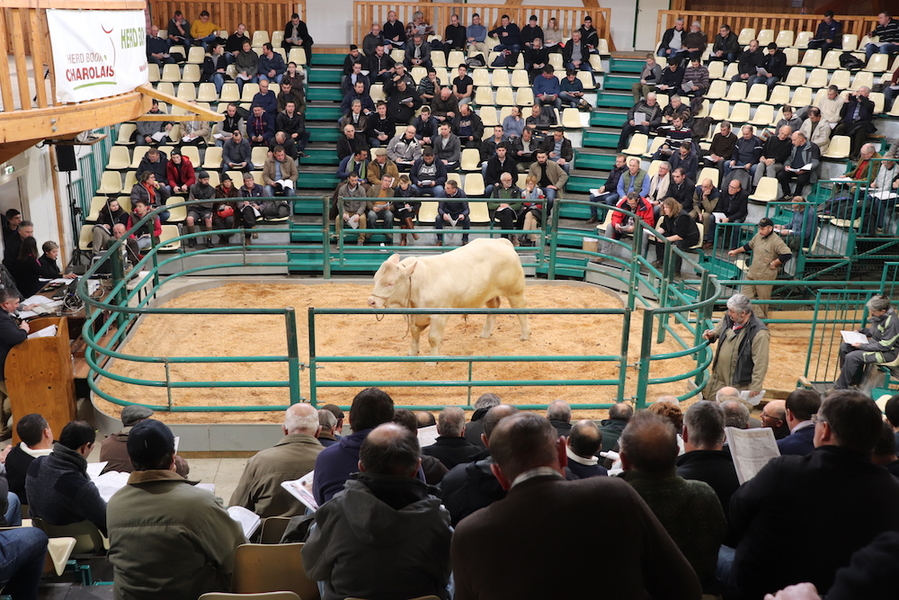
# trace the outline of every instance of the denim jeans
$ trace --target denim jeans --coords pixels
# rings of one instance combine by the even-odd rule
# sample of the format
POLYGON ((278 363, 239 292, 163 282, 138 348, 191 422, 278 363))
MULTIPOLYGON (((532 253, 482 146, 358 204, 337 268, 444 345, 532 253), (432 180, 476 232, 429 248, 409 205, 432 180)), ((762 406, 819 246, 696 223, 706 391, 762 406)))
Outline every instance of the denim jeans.
POLYGON ((47 549, 48 539, 45 533, 39 529, 30 527, 0 532, 0 583, 4 584, 4 593, 9 594, 17 600, 36 600, 39 582, 43 571, 47 549))
POLYGON ((12 492, 8 492, 8 508, 4 516, 7 527, 18 527, 22 525, 21 504, 20 500, 16 494, 12 492))

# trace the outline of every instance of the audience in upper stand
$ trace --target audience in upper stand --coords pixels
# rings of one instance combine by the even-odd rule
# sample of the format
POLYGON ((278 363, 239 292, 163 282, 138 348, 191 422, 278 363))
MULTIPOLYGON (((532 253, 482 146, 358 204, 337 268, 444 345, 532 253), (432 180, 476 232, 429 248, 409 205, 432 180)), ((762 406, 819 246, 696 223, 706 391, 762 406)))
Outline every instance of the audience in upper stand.
POLYGON ((521 49, 521 33, 517 24, 511 22, 510 17, 505 14, 501 16, 500 26, 490 31, 487 36, 498 38, 499 44, 494 47, 493 50, 499 52, 508 50, 513 53, 518 53, 521 49))
POLYGON ((758 40, 754 39, 750 41, 747 49, 740 54, 738 64, 738 73, 732 77, 732 82, 744 82, 749 83, 750 80, 758 75, 758 69, 764 65, 766 57, 760 48, 758 40))
POLYGON ((490 441, 494 472, 503 490, 508 490, 508 495, 456 524, 452 542, 452 560, 456 600, 484 597, 536 598, 541 597, 574 597, 583 593, 584 583, 580 577, 559 577, 562 572, 586 573, 595 567, 597 539, 618 540, 614 551, 604 555, 605 568, 616 575, 602 581, 602 597, 620 599, 641 597, 658 598, 698 598, 701 594, 699 581, 683 555, 635 491, 622 481, 606 476, 565 482, 566 446, 546 419, 532 413, 522 413, 506 417, 495 426, 490 441), (577 531, 576 535, 565 535, 565 551, 534 556, 533 541, 551 539, 560 533, 577 531), (639 545, 628 541, 640 539, 639 545))
POLYGON ((709 73, 708 68, 702 65, 699 53, 692 53, 688 65, 684 71, 682 87, 682 93, 696 97, 704 96, 709 87, 709 73))
POLYGON ((191 45, 201 45, 205 51, 208 44, 217 39, 218 26, 210 20, 210 15, 208 11, 204 10, 199 13, 199 18, 192 23, 190 29, 191 45))
POLYGON ((114 568, 114 582, 116 593, 121 598, 194 598, 207 592, 229 590, 237 547, 246 542, 240 526, 228 513, 217 496, 194 486, 175 471, 175 437, 166 425, 153 419, 147 419, 134 426, 128 437, 127 450, 134 468, 126 485, 112 496, 108 509, 109 533, 109 560, 114 568))
POLYGON ((840 114, 841 118, 840 123, 833 129, 833 135, 844 135, 851 137, 850 159, 855 161, 858 157, 861 149, 870 134, 877 130, 873 123, 874 109, 874 103, 869 97, 871 89, 866 86, 860 86, 855 94, 849 92, 848 99, 842 106, 840 114))
POLYGON ((889 12, 881 11, 877 17, 877 21, 878 25, 867 35, 870 37, 877 37, 879 42, 870 42, 865 46, 866 62, 876 53, 891 55, 899 52, 899 20, 892 18, 889 12))
POLYGON ((387 81, 384 85, 383 91, 387 97, 388 113, 397 125, 410 123, 415 116, 415 112, 423 105, 421 99, 414 89, 414 84, 409 84, 407 79, 401 75, 401 69, 397 69, 397 74, 396 81, 393 80, 387 81))
POLYGON ((305 52, 307 65, 311 66, 313 61, 313 45, 314 41, 309 32, 306 23, 302 21, 296 12, 291 16, 291 20, 285 25, 284 36, 282 43, 282 47, 288 54, 293 47, 301 47, 305 52))
POLYGON ((279 85, 287 69, 281 54, 275 52, 271 43, 265 43, 263 46, 263 52, 259 59, 259 73, 260 85, 262 81, 270 81, 279 85))
POLYGON ((638 100, 632 108, 627 112, 627 118, 618 141, 617 152, 621 152, 628 144, 630 137, 636 132, 648 134, 650 129, 654 129, 660 126, 662 122, 662 111, 657 102, 657 98, 655 92, 648 92, 643 100, 638 100))
POLYGON ((419 114, 415 119, 412 126, 415 128, 415 138, 422 144, 430 146, 438 134, 439 121, 432 115, 430 106, 426 104, 422 106, 419 114))
POLYGON ((683 82, 684 74, 684 68, 680 61, 673 60, 668 63, 667 68, 662 70, 658 83, 655 88, 655 92, 668 95, 679 94, 681 90, 681 86, 683 82))
POLYGON ((155 25, 151 25, 146 40, 146 53, 148 62, 160 66, 167 64, 176 63, 175 58, 169 54, 169 45, 167 41, 159 36, 159 28, 155 25))
POLYGON ((167 39, 171 46, 176 44, 186 46, 191 46, 190 27, 180 10, 176 10, 173 14, 173 18, 169 22, 167 28, 167 39))
POLYGON ((301 478, 313 469, 318 455, 324 448, 317 438, 320 431, 318 411, 311 405, 302 403, 291 406, 286 412, 282 429, 285 436, 273 447, 257 453, 248 463, 231 497, 229 505, 243 506, 262 517, 302 515, 305 509, 304 505, 282 487, 280 483, 301 478))
POLYGON ((481 16, 477 13, 472 14, 472 23, 467 26, 466 30, 467 40, 467 49, 472 49, 486 55, 488 50, 486 44, 487 30, 485 26, 481 24, 481 16))
POLYGON ((715 36, 709 60, 712 61, 718 60, 725 61, 729 63, 735 61, 741 51, 737 35, 732 31, 729 25, 725 24, 719 28, 719 34, 715 36))
POLYGON ((533 93, 538 105, 541 107, 548 104, 559 110, 562 108, 559 96, 561 91, 559 79, 554 74, 554 69, 552 65, 546 65, 543 69, 542 75, 535 78, 533 89, 533 93))
POLYGON ((673 26, 665 31, 656 53, 657 56, 668 59, 670 63, 675 63, 680 61, 675 60, 678 53, 682 52, 685 47, 684 44, 684 18, 677 18, 673 26))
POLYGON ((566 69, 593 71, 589 61, 589 54, 590 50, 588 45, 581 37, 581 32, 578 30, 572 32, 572 39, 562 48, 563 64, 566 69))
POLYGON ((251 41, 244 41, 241 50, 236 56, 234 64, 237 72, 236 82, 240 91, 242 94, 244 83, 258 83, 259 79, 259 58, 257 53, 251 49, 251 41))
POLYGON ((383 24, 382 32, 384 39, 394 48, 402 49, 406 40, 405 28, 403 23, 397 20, 397 15, 395 11, 391 10, 388 14, 388 20, 383 24))
POLYGON ((96 434, 94 428, 84 421, 72 421, 64 427, 50 455, 37 457, 28 468, 25 484, 31 515, 42 519, 52 525, 63 526, 87 520, 92 522, 105 536, 107 531, 107 506, 96 487, 87 474, 87 457, 93 448, 96 434))
POLYGON ((821 155, 820 150, 816 145, 809 141, 804 133, 796 130, 791 137, 792 142, 790 155, 784 164, 784 169, 777 175, 777 179, 781 186, 783 199, 791 199, 797 195, 801 195, 805 186, 809 184, 813 185, 817 180, 817 172, 821 155))
POLYGON ((783 51, 778 48, 777 44, 772 42, 767 45, 767 52, 761 65, 762 71, 758 71, 754 77, 750 76, 747 82, 748 85, 759 83, 763 83, 767 85, 769 91, 787 74, 787 58, 783 51))
POLYGON ((430 56, 430 47, 426 40, 421 34, 415 33, 412 37, 410 42, 406 46, 404 63, 406 67, 411 69, 416 66, 420 66, 427 69, 433 66, 430 56))
POLYGON ((363 53, 367 56, 372 56, 375 52, 376 48, 380 46, 383 48, 386 42, 383 34, 381 30, 381 26, 377 23, 373 23, 369 32, 363 39, 362 47, 363 53))
POLYGON ((832 48, 842 48, 842 24, 834 19, 834 11, 828 10, 824 12, 822 21, 818 26, 813 38, 808 41, 807 47, 810 49, 820 49, 823 56, 832 48))
POLYGON ((239 23, 234 33, 229 36, 226 40, 224 49, 229 59, 229 63, 233 63, 239 53, 242 49, 244 41, 252 41, 246 32, 246 25, 243 23, 239 23))
POLYGON ((457 50, 465 50, 467 43, 467 38, 466 27, 459 23, 459 16, 455 13, 450 16, 450 24, 446 26, 442 43, 443 49, 448 59, 450 51, 457 50))

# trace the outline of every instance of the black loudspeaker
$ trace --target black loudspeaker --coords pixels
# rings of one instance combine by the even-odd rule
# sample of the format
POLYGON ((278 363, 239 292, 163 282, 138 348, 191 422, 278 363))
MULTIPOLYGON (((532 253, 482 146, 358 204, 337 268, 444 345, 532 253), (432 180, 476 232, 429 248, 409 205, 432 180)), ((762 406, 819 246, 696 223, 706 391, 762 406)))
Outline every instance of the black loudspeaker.
POLYGON ((77 163, 75 153, 75 147, 70 145, 56 145, 56 149, 58 169, 60 172, 77 171, 77 163))

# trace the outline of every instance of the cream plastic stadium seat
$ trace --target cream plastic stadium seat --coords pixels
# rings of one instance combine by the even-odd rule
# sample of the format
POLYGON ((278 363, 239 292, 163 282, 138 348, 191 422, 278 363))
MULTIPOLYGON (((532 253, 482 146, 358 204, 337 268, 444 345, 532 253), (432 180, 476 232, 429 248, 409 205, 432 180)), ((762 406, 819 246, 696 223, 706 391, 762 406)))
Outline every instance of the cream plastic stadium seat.
POLYGON ((703 100, 700 110, 693 116, 696 118, 703 118, 709 116, 710 106, 710 100, 703 100))
MULTIPOLYGON (((158 82, 155 87, 158 92, 172 96, 175 96, 175 89, 173 83, 169 82, 158 82)), ((161 111, 161 105, 160 108, 161 111)))
POLYGON ((426 67, 416 66, 411 69, 410 74, 415 81, 420 81, 427 76, 427 72, 426 67))
POLYGON ((200 83, 196 95, 196 99, 201 102, 219 102, 219 97, 213 83, 207 83, 200 83))
POLYGON ((182 83, 178 85, 176 96, 180 99, 188 101, 196 101, 196 86, 192 83, 182 83))
POLYGON ((754 104, 760 104, 766 102, 768 98, 768 87, 764 84, 758 83, 752 85, 746 96, 745 101, 754 104))
MULTIPOLYGON (((76 539, 72 552, 78 554, 98 552, 108 548, 108 539, 104 537, 94 524, 89 521, 83 521, 63 526, 51 525, 39 518, 32 518, 32 525, 46 533, 49 538, 59 538, 64 537, 76 539)), ((91 230, 91 226, 86 226, 91 230)))
POLYGON ((730 111, 730 103, 725 100, 718 100, 713 103, 710 111, 709 116, 713 121, 719 121, 726 120, 730 111))
POLYGON ((872 55, 870 59, 863 70, 868 72, 881 73, 888 71, 889 63, 890 56, 886 54, 877 53, 872 55))
POLYGON ((222 146, 206 146, 206 154, 203 158, 203 168, 207 170, 212 169, 217 171, 222 168, 222 146))
POLYGON ((549 54, 549 64, 553 66, 555 71, 558 72, 562 71, 564 67, 561 54, 557 52, 549 54))
POLYGON ((82 251, 90 251, 93 240, 92 232, 94 225, 88 224, 82 226, 79 233, 78 249, 82 251))
POLYGON ((427 226, 433 226, 438 214, 438 201, 430 201, 424 200, 421 205, 418 216, 418 223, 427 226))
POLYGON ((220 183, 220 174, 218 170, 208 172, 209 176, 209 184, 214 187, 218 186, 220 183))
POLYGON ((724 61, 712 61, 708 66, 709 73, 709 77, 710 81, 722 78, 724 73, 724 61))
POLYGON ((511 106, 516 105, 513 95, 512 87, 504 87, 497 89, 495 104, 501 106, 511 106))
POLYGON ((243 102, 252 102, 253 98, 259 91, 259 85, 255 83, 245 83, 243 87, 243 92, 240 101, 243 102))
POLYGON ((197 165, 201 164, 198 146, 187 145, 181 146, 181 152, 183 156, 188 157, 193 165, 197 165))
POLYGON ((106 205, 108 198, 104 196, 93 196, 90 203, 89 214, 85 217, 85 221, 91 223, 95 223, 98 219, 101 211, 106 205))
POLYGON ((445 69, 448 66, 444 52, 432 52, 431 55, 432 66, 435 68, 441 68, 445 69))
POLYGON ((485 68, 475 68, 471 73, 472 78, 474 86, 490 86, 490 71, 485 68))
POLYGON ((718 168, 712 167, 704 167, 699 173, 697 178, 697 182, 700 183, 706 179, 710 179, 716 187, 718 186, 720 174, 718 168))
POLYGON ((786 58, 787 65, 791 67, 799 64, 799 53, 798 49, 794 48, 787 48, 783 50, 786 58))
POLYGON ((511 116, 512 108, 511 106, 501 107, 499 114, 499 120, 501 124, 504 121, 506 117, 511 116))
POLYGON ((460 169, 465 172, 479 171, 480 167, 480 153, 478 149, 474 148, 466 148, 462 150, 461 157, 460 169))
POLYGON ((807 72, 805 68, 796 66, 798 67, 792 67, 782 84, 793 87, 798 87, 804 85, 806 81, 806 74, 807 72))
MULTIPOLYGON (((485 86, 480 86, 475 89, 475 94, 474 103, 480 106, 488 106, 494 104, 493 92, 491 87, 485 86)), ((509 89, 509 93, 511 94, 511 89, 509 89)))
POLYGON ((728 82, 732 80, 732 78, 738 74, 738 62, 733 62, 726 67, 723 79, 728 82))
MULTIPOLYGON (((764 101, 765 103, 776 106, 789 103, 790 99, 790 88, 785 85, 776 85, 772 91, 769 98, 764 101)), ((765 93, 767 93, 767 89, 766 87, 765 93)))
POLYGON ((291 591, 303 598, 313 599, 319 597, 317 583, 308 578, 303 567, 302 549, 305 544, 299 543, 289 544, 244 544, 238 547, 235 556, 232 581, 232 591, 238 593, 255 593, 275 591, 291 591))
POLYGON ((643 157, 647 158, 651 158, 659 149, 665 143, 666 139, 661 136, 656 136, 652 141, 648 150, 643 153, 643 157))
POLYGON ((470 213, 469 218, 471 223, 486 224, 490 222, 489 212, 488 207, 486 202, 470 202, 469 205, 470 213))
POLYGON ((369 94, 373 102, 377 103, 379 101, 386 101, 386 96, 383 90, 383 84, 373 84, 369 89, 369 94))
MULTIPOLYGON (((508 70, 503 69, 499 69, 492 72, 492 76, 491 85, 498 88, 504 87, 508 87, 512 86, 508 70)), ((524 85, 530 85, 528 82, 524 85)))
POLYGON ((181 240, 174 239, 181 235, 178 226, 166 224, 161 227, 162 231, 159 238, 158 252, 173 252, 178 251, 181 247, 181 240))
POLYGON ((176 83, 181 82, 181 74, 179 66, 176 64, 167 64, 163 66, 162 76, 159 80, 163 82, 176 83))
POLYGON ((739 34, 738 41, 739 45, 744 46, 748 45, 750 41, 756 38, 756 30, 753 28, 742 28, 739 34))
MULTIPOLYGON (((512 72, 510 85, 516 88, 531 86, 529 78, 526 70, 516 70, 512 72)), ((501 71, 494 71, 493 81, 497 82, 497 76, 501 71)), ((494 85, 500 85, 499 83, 494 85)))
POLYGON ((653 160, 650 165, 646 171, 648 176, 651 178, 655 176, 658 172, 660 166, 663 161, 661 160, 653 160))
POLYGON ((454 70, 457 69, 460 64, 465 64, 465 56, 463 52, 458 50, 455 50, 450 52, 447 58, 447 67, 454 70))
POLYGON ((769 104, 765 104, 758 106, 753 116, 748 122, 751 124, 765 127, 769 125, 774 118, 774 107, 769 104))
POLYGON ((169 131, 168 136, 170 140, 175 140, 180 139, 180 123, 175 123, 169 131))
POLYGON ((521 52, 518 57, 518 59, 516 63, 513 67, 513 69, 525 69, 524 54, 525 53, 521 52))
MULTIPOLYGON (((488 51, 487 62, 488 68, 493 69, 499 68, 492 66, 495 60, 500 54, 494 51, 488 51)), ((488 41, 488 48, 492 45, 497 45, 494 43, 488 41)))
POLYGON ((851 141, 850 137, 841 135, 832 136, 830 143, 827 148, 822 154, 822 158, 844 159, 849 156, 851 145, 851 141))
POLYGON ((830 81, 830 85, 835 85, 841 90, 849 89, 851 78, 851 73, 847 70, 836 70, 832 75, 830 81))
MULTIPOLYGON (((870 72, 858 72, 853 79, 850 89, 857 90, 861 87, 867 87, 870 89, 874 84, 874 73, 870 72)), ((876 56, 886 56, 884 55, 873 55, 876 56)))
POLYGON ((178 45, 176 44, 171 46, 169 50, 170 54, 179 54, 183 56, 187 56, 187 51, 183 45, 178 45))
POLYGON ((777 35, 774 41, 780 49, 787 48, 793 45, 795 33, 791 30, 781 30, 777 35))
MULTIPOLYGON (((661 94, 657 96, 657 102, 660 108, 660 109, 664 109, 669 103, 669 96, 666 94, 661 94)), ((708 105, 708 100, 704 100, 704 104, 708 105)), ((702 116, 700 115, 693 115, 696 116, 702 116)))
MULTIPOLYGON (((810 105, 812 102, 812 89, 808 87, 802 87, 796 89, 793 95, 793 99, 790 101, 790 105, 794 107, 794 109, 810 105)), ((773 104, 780 104, 782 103, 771 103, 773 104)), ((784 102, 781 104, 785 104, 788 102, 784 102)))
MULTIPOLYGON (((517 89, 515 101, 518 106, 530 106, 534 104, 535 100, 532 88, 528 87, 525 87, 517 89)), ((500 102, 497 103, 501 104, 500 102)))
POLYGON ((237 103, 240 99, 240 93, 237 84, 232 82, 233 83, 225 83, 222 88, 221 94, 219 96, 219 103, 237 103))
POLYGON ((881 92, 872 92, 869 94, 869 98, 874 104, 874 113, 879 114, 884 112, 885 102, 884 94, 881 92))
POLYGON ((608 56, 611 54, 609 48, 608 41, 604 38, 599 38, 598 43, 597 50, 601 56, 608 56))
POLYGON ((493 134, 493 132, 492 127, 487 127, 485 126, 482 136, 482 142, 487 140, 491 138, 493 134))
POLYGON ((494 107, 489 106, 479 108, 478 113, 485 128, 485 133, 490 133, 487 129, 501 124, 497 117, 497 113, 494 107))
POLYGON ((202 65, 205 58, 205 54, 204 49, 200 46, 195 46, 190 48, 188 52, 187 61, 186 59, 187 64, 202 65))
POLYGON ((858 49, 858 43, 859 39, 857 34, 844 34, 842 37, 842 50, 848 52, 852 52, 858 49))
POLYGON ((153 63, 148 63, 148 81, 151 83, 156 83, 160 78, 160 71, 159 66, 153 63))
POLYGON ((565 108, 562 113, 562 118, 561 123, 563 127, 571 129, 579 129, 583 128, 583 124, 581 123, 579 110, 575 108, 565 108))
POLYGON ((729 119, 734 125, 748 122, 750 117, 750 105, 747 103, 736 103, 732 107, 729 119))
POLYGON ((125 172, 124 179, 120 193, 124 195, 119 198, 121 206, 127 200, 129 203, 129 207, 126 211, 130 212, 130 199, 128 196, 135 183, 137 183, 136 170, 130 170, 125 172))
POLYGON ((648 138, 647 134, 638 133, 634 133, 627 148, 623 150, 623 153, 628 155, 641 156, 647 150, 648 138))
POLYGON ((814 105, 820 108, 821 103, 827 96, 827 88, 822 88, 817 91, 814 97, 814 105))
POLYGON ((893 105, 891 109, 887 114, 891 116, 898 117, 899 117, 899 102, 894 101, 893 105))
POLYGON ((808 78, 805 84, 808 87, 814 89, 819 89, 827 86, 828 74, 827 70, 819 68, 811 70, 808 74, 808 78))
POLYGON ((242 184, 243 178, 243 172, 235 170, 230 170, 225 173, 228 177, 230 177, 234 185, 239 188, 242 184))
MULTIPOLYGON (((300 47, 292 47, 288 54, 288 62, 295 62, 298 66, 307 64, 307 59, 305 49, 300 47)), ((402 61, 402 58, 399 60, 402 61)))
POLYGON ((808 31, 802 31, 797 34, 794 42, 793 47, 799 49, 803 49, 807 48, 809 40, 813 39, 814 35, 814 32, 808 31))
POLYGON ((592 73, 578 69, 577 73, 577 77, 581 82, 585 91, 595 89, 596 86, 594 77, 593 77, 592 73))
POLYGON ((779 198, 780 185, 776 178, 772 177, 762 177, 754 193, 748 197, 749 199, 757 202, 765 203, 775 201, 779 198))
POLYGON ((706 94, 706 98, 711 100, 722 99, 727 91, 727 85, 726 80, 718 79, 711 81, 709 89, 706 94))
POLYGON ((485 192, 485 186, 482 174, 478 171, 466 175, 463 187, 463 190, 467 197, 483 196, 485 192))
POLYGON ((272 45, 276 48, 280 47, 283 41, 284 37, 284 31, 279 30, 272 32, 271 41, 272 45))
POLYGON ((270 41, 269 32, 265 30, 255 30, 252 35, 251 46, 255 47, 262 46, 270 41))
POLYGON ((602 63, 599 55, 591 54, 589 58, 589 62, 594 72, 601 73, 603 69, 602 68, 602 63))
POLYGON ((251 161, 257 169, 261 169, 264 163, 267 159, 268 148, 264 146, 258 146, 252 148, 251 155, 251 161))
POLYGON ((829 70, 835 70, 840 68, 839 58, 843 50, 830 50, 825 56, 820 66, 829 70))
POLYGON ((732 82, 724 99, 733 102, 743 101, 746 97, 747 89, 747 84, 744 82, 732 82))
POLYGON ((405 54, 404 50, 398 49, 393 49, 390 53, 391 58, 393 58, 395 62, 401 62, 405 59, 405 54))
POLYGON ((115 145, 110 150, 109 160, 106 168, 109 170, 124 170, 129 167, 131 160, 131 153, 127 147, 115 145))
POLYGON ((455 75, 450 75, 451 72, 444 68, 435 68, 435 72, 438 78, 442 82, 446 82, 447 86, 451 83, 455 75))
POLYGON ((770 29, 763 29, 758 32, 757 39, 761 48, 765 48, 766 46, 774 41, 774 30, 770 29))
POLYGON ((170 214, 166 222, 170 224, 185 222, 187 215, 187 206, 173 206, 174 205, 185 202, 185 198, 178 196, 172 196, 167 199, 165 203, 167 207, 171 206, 169 209, 170 214))
POLYGON ((810 49, 805 51, 800 65, 809 68, 816 68, 821 66, 822 54, 820 49, 810 49))
POLYGON ((130 138, 136 134, 136 124, 127 122, 121 124, 117 133, 116 142, 117 145, 134 145, 134 141, 130 138))

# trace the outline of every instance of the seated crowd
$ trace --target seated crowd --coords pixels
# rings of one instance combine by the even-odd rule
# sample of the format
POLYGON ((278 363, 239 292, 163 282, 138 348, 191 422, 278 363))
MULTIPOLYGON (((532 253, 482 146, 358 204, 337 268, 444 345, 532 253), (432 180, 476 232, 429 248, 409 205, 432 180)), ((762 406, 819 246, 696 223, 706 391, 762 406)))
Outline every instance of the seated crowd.
MULTIPOLYGON (((833 390, 823 399, 813 390, 797 389, 784 400, 767 402, 758 421, 730 387, 683 410, 675 398, 665 396, 637 413, 628 403, 613 404, 607 420, 572 420, 571 406, 561 400, 551 403, 544 415, 520 411, 489 392, 477 400, 469 423, 460 407, 445 407, 438 416, 395 409, 389 394, 370 387, 355 395, 348 417, 336 406, 293 405, 285 414, 281 441, 250 459, 229 502, 265 517, 294 517, 281 542, 301 542, 305 575, 319 583, 323 599, 440 597, 445 598, 573 596, 584 590, 581 578, 558 578, 558 569, 591 569, 597 539, 616 539, 615 549, 602 559, 618 575, 603 584, 605 596, 697 599, 704 593, 729 599, 796 598, 890 598, 893 592, 889 565, 899 558, 899 522, 892 516, 899 494, 895 431, 899 429, 899 395, 886 403, 887 422, 873 400, 854 390, 833 390), (725 438, 725 428, 769 427, 782 454, 741 486, 725 438), (313 472, 314 515, 280 484, 313 472), (566 552, 534 556, 534 543, 562 543, 566 552), (436 424, 437 440, 422 448, 416 430, 436 424), (782 567, 766 569, 772 559, 782 567)), ((26 501, 32 515, 58 527, 89 520, 108 537, 117 597, 194 598, 207 591, 228 591, 237 547, 247 540, 218 497, 187 482, 188 464, 175 453, 173 433, 145 407, 131 405, 122 412, 123 430, 103 440, 99 459, 110 461, 107 469, 130 473, 127 484, 106 503, 85 473, 87 457, 96 443, 94 428, 81 420, 67 424, 54 444, 54 435, 41 415, 25 415, 15 425, 22 442, 4 451, 5 474, 0 476, 10 507, 26 501)), ((18 598, 35 598, 48 537, 34 527, 0 532, 5 549, 21 559, 0 566, 0 575, 18 598)), ((6 512, 7 524, 16 524, 20 516, 6 512)))
POLYGON ((19 290, 22 299, 26 299, 34 295, 50 280, 60 278, 74 278, 75 274, 69 273, 63 274, 57 262, 59 255, 59 244, 54 241, 46 241, 39 247, 33 235, 34 227, 32 221, 24 220, 20 211, 16 209, 8 209, 0 218, 4 256, 0 273, 0 284, 7 288, 19 290))

